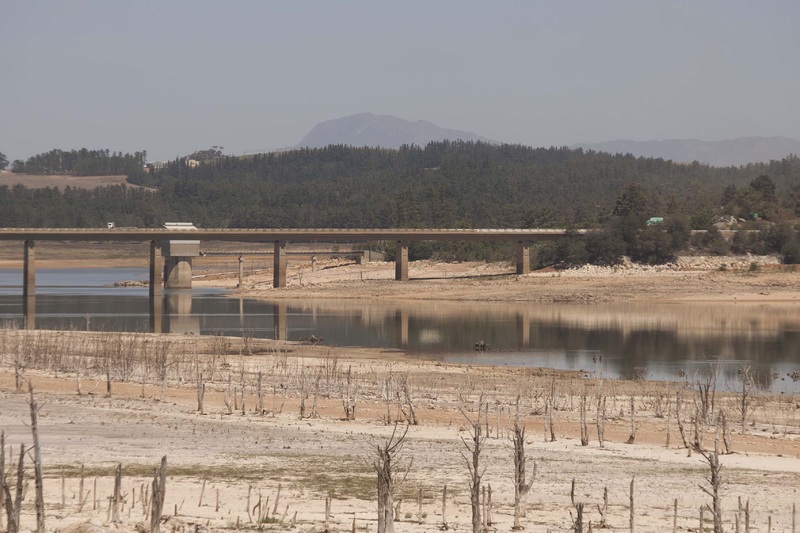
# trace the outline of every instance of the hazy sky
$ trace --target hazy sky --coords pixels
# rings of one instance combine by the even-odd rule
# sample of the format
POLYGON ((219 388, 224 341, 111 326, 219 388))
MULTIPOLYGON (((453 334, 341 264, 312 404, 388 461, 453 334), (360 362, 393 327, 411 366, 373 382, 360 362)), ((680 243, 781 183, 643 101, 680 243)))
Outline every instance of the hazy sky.
POLYGON ((55 148, 106 148, 124 151, 148 150, 150 160, 169 159, 218 144, 231 154, 294 145, 318 122, 365 111, 413 120, 425 119, 443 127, 467 130, 495 140, 542 146, 621 139, 643 140, 675 138, 724 139, 751 135, 800 137, 800 2, 793 0, 762 2, 742 1, 465 1, 207 1, 131 0, 127 1, 5 0, 0 13, 0 152, 15 160, 55 148))

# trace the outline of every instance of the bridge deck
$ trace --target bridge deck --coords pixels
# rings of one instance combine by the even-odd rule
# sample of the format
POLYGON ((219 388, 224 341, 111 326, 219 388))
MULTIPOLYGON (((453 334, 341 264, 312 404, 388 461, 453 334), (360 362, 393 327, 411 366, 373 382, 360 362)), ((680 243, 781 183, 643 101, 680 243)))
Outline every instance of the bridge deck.
MULTIPOLYGON (((386 240, 405 241, 543 241, 557 239, 567 234, 568 230, 558 229, 211 229, 183 230, 123 228, 116 229, 34 228, 0 228, 0 240, 81 241, 116 241, 187 240, 257 242, 291 241, 332 242, 386 240)), ((584 234, 587 230, 572 230, 577 234, 584 234)))

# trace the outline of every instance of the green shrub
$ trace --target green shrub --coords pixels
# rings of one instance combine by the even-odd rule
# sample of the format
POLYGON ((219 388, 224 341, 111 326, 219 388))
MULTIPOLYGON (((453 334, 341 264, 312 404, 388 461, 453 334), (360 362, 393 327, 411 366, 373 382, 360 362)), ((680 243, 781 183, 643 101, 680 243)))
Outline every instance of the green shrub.
POLYGON ((783 257, 782 262, 785 264, 800 264, 800 241, 796 238, 791 241, 787 242, 781 249, 781 253, 783 257))
POLYGON ((715 219, 714 213, 709 209, 706 208, 692 215, 690 221, 691 230, 707 230, 713 226, 715 219))
POLYGON ((748 253, 757 254, 761 254, 766 253, 766 246, 760 233, 753 231, 747 231, 739 230, 734 235, 732 242, 732 248, 735 253, 744 254, 748 253))
POLYGON ((652 226, 639 231, 635 241, 629 244, 628 251, 632 260, 640 263, 649 264, 662 264, 668 262, 674 258, 675 249, 670 235, 657 226, 652 226))
POLYGON ((585 248, 588 262, 596 265, 611 266, 619 263, 626 250, 626 246, 621 234, 610 229, 602 229, 589 233, 585 238, 585 248))
POLYGON ((788 244, 797 239, 797 232, 788 223, 784 222, 770 226, 767 230, 763 232, 763 239, 765 242, 769 252, 778 252, 782 253, 782 249, 788 244))
POLYGON ((707 252, 716 255, 727 255, 730 251, 730 246, 717 228, 712 226, 705 234, 701 234, 701 247, 707 252))

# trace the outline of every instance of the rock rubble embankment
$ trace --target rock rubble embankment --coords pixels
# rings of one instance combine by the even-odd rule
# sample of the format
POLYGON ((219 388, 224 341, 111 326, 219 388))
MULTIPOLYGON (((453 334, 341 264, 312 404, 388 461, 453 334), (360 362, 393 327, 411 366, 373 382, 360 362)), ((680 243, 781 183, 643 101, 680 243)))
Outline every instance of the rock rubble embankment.
POLYGON ((768 265, 777 265, 781 263, 777 256, 753 255, 745 256, 682 256, 671 262, 659 265, 650 265, 635 263, 626 257, 620 264, 612 266, 584 265, 580 267, 563 271, 564 274, 591 275, 607 276, 607 275, 655 273, 720 270, 741 271, 747 271, 752 269, 754 264, 760 267, 768 265))

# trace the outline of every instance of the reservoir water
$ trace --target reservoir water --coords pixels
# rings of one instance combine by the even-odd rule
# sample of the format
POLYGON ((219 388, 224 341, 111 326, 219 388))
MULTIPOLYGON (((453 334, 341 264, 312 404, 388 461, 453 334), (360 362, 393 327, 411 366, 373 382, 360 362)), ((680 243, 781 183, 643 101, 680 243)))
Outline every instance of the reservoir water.
MULTIPOLYGON (((189 291, 165 291, 163 331, 175 333, 218 334, 301 340, 315 336, 332 346, 360 346, 403 351, 414 357, 447 362, 556 368, 586 371, 603 377, 690 381, 718 366, 718 384, 731 390, 739 386, 739 368, 750 365, 761 388, 784 394, 800 392, 800 316, 796 303, 569 304, 441 302, 422 301, 391 304, 385 302, 350 300, 289 300, 261 301, 232 297, 221 290, 202 288, 189 291), (475 351, 475 343, 482 341, 489 347, 486 352, 475 351)), ((146 269, 112 268, 108 269, 41 269, 37 271, 36 326, 43 329, 146 331, 148 326, 148 295, 146 287, 114 287, 115 281, 147 279, 146 269)), ((22 326, 21 270, 0 269, 0 322, 6 327, 22 326)))

